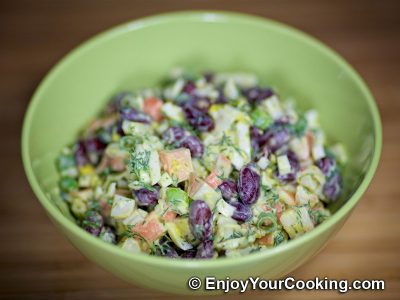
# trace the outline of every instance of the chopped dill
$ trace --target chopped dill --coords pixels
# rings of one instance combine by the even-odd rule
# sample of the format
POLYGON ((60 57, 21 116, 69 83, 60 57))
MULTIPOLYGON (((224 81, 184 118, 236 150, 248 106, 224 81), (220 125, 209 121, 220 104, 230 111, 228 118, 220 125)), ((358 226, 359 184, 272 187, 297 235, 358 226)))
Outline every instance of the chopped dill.
POLYGON ((240 238, 244 237, 243 233, 236 231, 234 231, 229 237, 228 239, 233 239, 240 238))
POLYGON ((133 172, 139 179, 140 177, 140 172, 149 170, 149 166, 150 156, 151 152, 147 150, 143 151, 137 152, 131 152, 131 158, 130 162, 131 172, 133 172))
POLYGON ((133 229, 135 225, 127 225, 127 230, 122 233, 121 236, 121 237, 126 238, 138 238, 143 242, 148 243, 146 239, 142 236, 139 234, 135 232, 132 232, 132 228, 133 229))
POLYGON ((179 182, 177 181, 179 180, 177 176, 174 174, 172 174, 171 177, 172 181, 172 185, 176 187, 177 187, 179 182))
POLYGON ((232 148, 242 156, 246 156, 246 153, 236 145, 233 142, 231 137, 225 134, 225 132, 224 131, 221 140, 217 143, 215 145, 223 147, 220 149, 223 151, 228 149, 225 147, 229 147, 232 148))

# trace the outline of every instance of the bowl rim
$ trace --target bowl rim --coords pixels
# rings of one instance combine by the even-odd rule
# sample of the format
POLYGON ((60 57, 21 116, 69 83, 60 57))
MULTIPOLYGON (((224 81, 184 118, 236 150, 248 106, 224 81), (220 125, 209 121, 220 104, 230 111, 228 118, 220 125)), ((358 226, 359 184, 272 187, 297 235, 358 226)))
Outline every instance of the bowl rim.
POLYGON ((280 253, 292 250, 305 244, 317 236, 327 231, 337 222, 344 217, 355 207, 371 181, 379 163, 382 145, 382 130, 379 112, 373 97, 366 84, 357 72, 336 52, 315 38, 299 30, 285 24, 259 16, 235 12, 208 10, 191 10, 187 11, 171 12, 153 15, 126 22, 95 35, 76 47, 55 64, 42 80, 33 95, 24 117, 21 140, 22 160, 26 175, 34 193, 48 214, 72 234, 94 246, 106 252, 134 262, 141 262, 149 265, 197 270, 204 270, 211 267, 218 268, 260 261, 280 253), (97 45, 127 32, 138 30, 150 26, 177 21, 182 22, 214 22, 221 23, 232 22, 262 27, 287 35, 311 46, 322 52, 345 70, 362 92, 372 116, 375 142, 372 159, 364 178, 358 188, 348 200, 327 220, 308 233, 296 239, 277 247, 240 257, 224 257, 213 260, 183 260, 154 256, 143 253, 133 254, 113 245, 104 242, 86 232, 61 213, 59 209, 55 207, 40 186, 32 168, 29 152, 29 139, 32 120, 42 95, 63 67, 86 51, 97 45))

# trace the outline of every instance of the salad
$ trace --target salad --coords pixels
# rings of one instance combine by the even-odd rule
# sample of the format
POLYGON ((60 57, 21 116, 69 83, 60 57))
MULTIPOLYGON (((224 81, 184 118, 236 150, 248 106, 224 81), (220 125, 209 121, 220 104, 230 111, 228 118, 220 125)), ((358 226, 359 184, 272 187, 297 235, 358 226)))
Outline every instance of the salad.
POLYGON ((195 75, 176 70, 159 87, 132 92, 122 92, 114 96, 99 116, 84 128, 75 142, 63 149, 56 162, 60 176, 59 185, 60 194, 78 224, 90 234, 133 253, 142 252, 152 255, 180 258, 209 258, 241 256, 271 248, 307 233, 330 217, 330 211, 325 207, 340 197, 342 188, 341 170, 346 163, 346 154, 342 144, 328 145, 315 110, 298 113, 292 101, 282 101, 277 92, 268 87, 262 87, 255 75, 242 73, 207 73, 195 75))

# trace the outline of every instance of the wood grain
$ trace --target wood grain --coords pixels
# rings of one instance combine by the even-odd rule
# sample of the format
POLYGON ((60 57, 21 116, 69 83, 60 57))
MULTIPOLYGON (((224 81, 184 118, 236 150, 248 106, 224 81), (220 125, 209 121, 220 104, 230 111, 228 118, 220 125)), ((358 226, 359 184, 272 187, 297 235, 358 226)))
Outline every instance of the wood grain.
MULTIPOLYGON (((400 117, 400 91, 399 87, 400 47, 400 1, 240 1, 236 0, 224 1, 191 0, 187 1, 156 1, 150 0, 128 1, 88 1, 65 0, 61 1, 0 1, 0 122, 2 138, 0 149, 1 170, 0 187, 0 235, 1 239, 0 256, 0 299, 166 299, 183 298, 133 286, 116 278, 85 259, 53 226, 36 200, 25 178, 20 159, 20 132, 23 115, 34 89, 51 66, 71 49, 92 35, 121 22, 147 15, 174 10, 195 9, 215 9, 240 11, 269 17, 286 23, 312 34, 338 51, 362 74, 376 98, 381 112, 384 127, 384 144, 381 162, 377 173, 367 192, 353 214, 344 227, 320 254, 292 274, 298 278, 329 277, 343 279, 379 278, 386 280, 386 290, 381 292, 350 292, 342 296, 335 292, 252 292, 245 295, 248 299, 336 299, 340 297, 351 299, 400 299, 400 186, 398 178, 400 167, 400 117)), ((232 295, 221 298, 235 299, 239 295, 232 295)))

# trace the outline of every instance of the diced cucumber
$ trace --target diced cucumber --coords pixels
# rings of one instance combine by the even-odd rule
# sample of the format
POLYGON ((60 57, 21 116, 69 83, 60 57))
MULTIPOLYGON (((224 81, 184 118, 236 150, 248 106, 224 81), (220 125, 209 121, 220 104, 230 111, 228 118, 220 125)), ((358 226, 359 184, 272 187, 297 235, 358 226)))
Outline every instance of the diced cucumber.
POLYGON ((202 164, 198 158, 192 158, 192 163, 194 172, 201 178, 203 178, 207 177, 208 173, 206 169, 202 164))
POLYGON ((78 184, 80 188, 86 188, 90 187, 93 176, 89 175, 81 175, 79 178, 78 184))
POLYGON ((186 192, 179 188, 175 188, 171 187, 166 189, 166 200, 167 202, 171 207, 174 211, 181 215, 186 214, 188 213, 189 209, 189 200, 188 196, 186 192))
POLYGON ((280 175, 285 175, 291 172, 291 166, 287 156, 286 155, 282 155, 277 157, 277 160, 279 172, 280 175))
POLYGON ((293 207, 293 208, 285 210, 280 217, 280 221, 286 231, 292 239, 300 235, 313 229, 314 226, 307 210, 305 207, 298 207, 300 208, 293 207))
POLYGON ((169 119, 171 119, 180 122, 184 122, 185 120, 183 112, 181 108, 181 107, 178 106, 168 102, 164 104, 161 109, 162 113, 169 119))
POLYGON ((136 239, 132 238, 128 238, 124 240, 123 241, 123 242, 118 245, 123 249, 132 253, 137 253, 141 252, 140 244, 139 243, 136 239))
POLYGON ((209 185, 205 182, 200 181, 202 182, 201 183, 193 194, 192 196, 193 200, 202 200, 206 202, 209 206, 212 210, 215 206, 217 201, 222 198, 221 192, 219 190, 215 190, 209 185))
POLYGON ((147 184, 154 185, 160 180, 161 174, 160 167, 161 169, 159 156, 157 151, 152 149, 150 145, 144 144, 140 144, 136 146, 135 152, 131 154, 130 161, 130 165, 131 171, 141 183, 147 184))
POLYGON ((133 211, 136 207, 136 202, 132 199, 119 195, 115 195, 114 198, 113 205, 111 211, 111 217, 115 218, 116 219, 124 219, 128 217, 133 211))
POLYGON ((307 189, 301 185, 298 185, 296 189, 295 200, 296 198, 296 203, 299 205, 308 205, 311 207, 315 206, 318 202, 318 196, 307 189))
POLYGON ((167 172, 163 172, 160 178, 159 182, 160 186, 165 188, 166 187, 167 187, 173 183, 173 181, 171 177, 167 172))
POLYGON ((227 202, 222 199, 221 199, 217 201, 217 205, 216 205, 218 212, 222 214, 223 216, 227 217, 231 217, 235 211, 236 209, 236 208, 229 204, 227 202))
POLYGON ((265 170, 268 166, 269 165, 269 161, 267 157, 264 156, 262 157, 258 160, 257 164, 260 168, 261 170, 265 170))
POLYGON ((314 144, 312 148, 312 154, 314 161, 316 161, 324 157, 325 157, 325 150, 322 144, 314 144))
POLYGON ((193 247, 188 241, 190 234, 191 236, 188 220, 187 218, 181 218, 175 222, 167 222, 165 225, 169 235, 174 243, 181 249, 183 250, 187 250, 193 248, 193 247))
POLYGON ((88 208, 86 202, 82 199, 78 197, 74 197, 71 201, 71 210, 75 216, 79 218, 83 218, 88 208))
POLYGON ((149 165, 149 171, 151 179, 151 185, 155 185, 159 181, 161 177, 161 173, 160 169, 161 169, 159 157, 158 152, 154 150, 152 150, 150 154, 149 165))
POLYGON ((282 107, 278 98, 275 94, 264 101, 261 103, 262 107, 266 109, 266 110, 274 120, 277 120, 282 117, 284 113, 282 107))
POLYGON ((147 211, 140 209, 135 209, 137 210, 133 210, 133 211, 129 216, 124 219, 123 219, 122 223, 126 225, 135 225, 143 222, 148 213, 147 212, 147 211))
POLYGON ((273 122, 272 118, 264 111, 259 108, 256 108, 251 114, 251 118, 254 124, 254 126, 262 130, 264 130, 270 126, 273 122))
POLYGON ((247 156, 244 160, 246 164, 250 161, 251 155, 251 148, 250 131, 250 127, 247 121, 238 121, 236 125, 236 140, 242 156, 247 156))
POLYGON ((321 198, 322 194, 322 189, 324 185, 326 180, 324 175, 320 169, 318 167, 314 166, 310 166, 298 174, 298 178, 297 180, 298 184, 303 186, 309 190, 310 191, 316 194, 321 198))
POLYGON ((151 128, 148 124, 141 123, 139 122, 135 122, 124 120, 122 124, 122 129, 125 134, 130 135, 137 136, 141 136, 145 133, 151 133, 152 129, 151 128))
POLYGON ((175 81, 174 85, 167 89, 166 88, 165 94, 164 96, 168 99, 174 100, 181 92, 185 84, 185 81, 181 78, 179 78, 179 79, 175 81))
POLYGON ((226 95, 228 99, 233 100, 238 98, 239 96, 239 92, 233 80, 232 79, 228 79, 225 84, 224 90, 224 94, 226 95))

